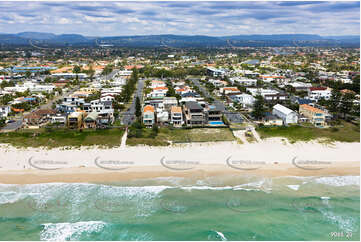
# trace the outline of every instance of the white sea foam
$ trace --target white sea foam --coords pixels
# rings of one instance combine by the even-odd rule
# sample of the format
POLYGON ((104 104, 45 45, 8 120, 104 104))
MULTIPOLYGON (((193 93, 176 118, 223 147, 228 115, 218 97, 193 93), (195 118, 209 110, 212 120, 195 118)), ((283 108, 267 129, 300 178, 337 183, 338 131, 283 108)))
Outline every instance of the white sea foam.
POLYGON ((191 190, 232 190, 235 188, 231 186, 218 187, 206 186, 183 186, 179 188, 181 189, 190 191, 191 190))
POLYGON ((0 204, 5 204, 14 203, 23 198, 24 194, 18 193, 13 191, 9 191, 7 192, 0 192, 0 204))
POLYGON ((99 221, 81 221, 83 222, 69 223, 50 223, 44 224, 44 229, 40 233, 40 240, 45 241, 54 241, 75 240, 80 240, 80 236, 85 233, 101 232, 105 228, 106 223, 99 221))
POLYGON ((227 241, 227 239, 222 232, 216 231, 215 231, 219 237, 220 237, 222 241, 227 241))
POLYGON ((314 182, 321 184, 323 184, 333 186, 349 186, 353 185, 356 186, 360 186, 360 177, 358 176, 332 176, 328 177, 322 177, 316 178, 315 177, 314 182))
POLYGON ((265 179, 259 181, 233 186, 208 186, 204 185, 200 186, 183 186, 178 188, 182 188, 181 189, 190 191, 193 190, 235 190, 254 191, 259 191, 270 192, 272 189, 271 184, 272 184, 271 180, 265 179))
POLYGON ((286 186, 293 190, 298 191, 300 186, 301 185, 288 185, 286 186))
POLYGON ((332 223, 337 225, 341 231, 349 232, 353 232, 352 231, 357 228, 354 228, 356 224, 353 218, 348 217, 344 216, 337 215, 330 211, 323 211, 322 213, 325 217, 328 220, 332 223))

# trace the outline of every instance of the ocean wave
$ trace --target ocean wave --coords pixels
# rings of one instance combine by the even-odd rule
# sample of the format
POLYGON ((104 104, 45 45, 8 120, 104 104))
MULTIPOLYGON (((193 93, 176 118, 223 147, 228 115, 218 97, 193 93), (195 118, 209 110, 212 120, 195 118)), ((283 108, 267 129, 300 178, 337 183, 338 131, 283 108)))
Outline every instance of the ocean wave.
POLYGON ((351 175, 347 176, 324 176, 320 177, 312 176, 292 176, 278 177, 273 179, 280 179, 289 178, 294 179, 298 181, 302 181, 302 185, 304 184, 311 183, 315 183, 332 186, 360 186, 360 176, 354 176, 351 175))
POLYGON ((11 191, 7 191, 9 192, 0 192, 0 205, 5 204, 15 203, 16 202, 24 198, 24 194, 18 193, 11 191))
POLYGON ((323 216, 329 221, 332 223, 337 225, 341 231, 350 232, 354 232, 356 228, 356 226, 354 226, 356 221, 351 217, 347 216, 348 217, 344 216, 337 215, 330 211, 322 211, 323 216))
POLYGON ((190 191, 193 190, 234 190, 255 191, 263 191, 268 193, 273 190, 272 189, 272 180, 268 179, 264 179, 254 182, 248 183, 232 186, 209 186, 205 185, 197 186, 184 186, 178 187, 181 189, 190 191))
POLYGON ((227 239, 223 233, 215 230, 211 230, 209 235, 208 236, 208 240, 214 241, 215 240, 227 241, 227 239))
POLYGON ((33 196, 39 194, 37 193, 25 193, 13 191, 7 191, 5 192, 0 192, 0 205, 8 204, 12 204, 18 202, 27 198, 30 196, 33 196))
POLYGON ((319 177, 314 179, 313 181, 317 183, 327 185, 340 187, 338 186, 360 186, 360 177, 358 176, 332 176, 328 177, 319 177))
POLYGON ((82 238, 83 240, 86 239, 87 234, 94 233, 98 233, 102 231, 105 227, 106 223, 99 221, 81 221, 83 222, 69 223, 49 223, 43 224, 44 228, 40 233, 40 240, 45 241, 55 241, 76 240, 80 240, 82 234, 86 238, 82 238))
POLYGON ((222 240, 223 241, 227 241, 227 239, 222 232, 216 231, 215 231, 217 234, 222 240))

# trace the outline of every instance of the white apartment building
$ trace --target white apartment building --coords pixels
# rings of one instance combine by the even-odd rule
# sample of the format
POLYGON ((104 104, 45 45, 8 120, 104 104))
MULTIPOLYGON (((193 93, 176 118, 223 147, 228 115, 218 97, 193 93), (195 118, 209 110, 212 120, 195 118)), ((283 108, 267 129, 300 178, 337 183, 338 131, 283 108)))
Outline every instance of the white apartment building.
POLYGON ((39 84, 32 82, 26 82, 22 85, 17 85, 13 87, 5 87, 4 89, 5 91, 14 92, 24 92, 28 90, 31 92, 44 92, 51 93, 56 87, 53 85, 45 85, 39 84))
POLYGON ((283 124, 296 124, 298 121, 298 116, 296 112, 282 105, 278 104, 274 105, 276 106, 273 106, 272 114, 282 119, 283 120, 283 124))

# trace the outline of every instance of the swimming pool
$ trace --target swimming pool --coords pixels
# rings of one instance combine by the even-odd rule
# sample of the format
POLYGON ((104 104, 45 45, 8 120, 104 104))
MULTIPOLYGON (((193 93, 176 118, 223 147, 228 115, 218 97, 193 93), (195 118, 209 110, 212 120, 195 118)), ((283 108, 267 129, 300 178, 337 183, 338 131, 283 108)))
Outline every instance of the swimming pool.
POLYGON ((209 121, 209 124, 214 125, 222 125, 225 124, 221 121, 209 121))

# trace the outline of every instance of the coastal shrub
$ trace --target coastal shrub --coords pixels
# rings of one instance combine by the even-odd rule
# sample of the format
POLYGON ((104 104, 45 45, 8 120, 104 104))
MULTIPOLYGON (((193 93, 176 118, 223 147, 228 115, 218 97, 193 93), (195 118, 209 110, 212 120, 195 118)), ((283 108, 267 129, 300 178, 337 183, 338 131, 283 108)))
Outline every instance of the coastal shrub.
POLYGON ((332 127, 331 130, 331 132, 335 132, 339 131, 339 129, 335 127, 332 127))
POLYGON ((142 138, 143 134, 142 129, 136 129, 135 136, 137 138, 142 138))

